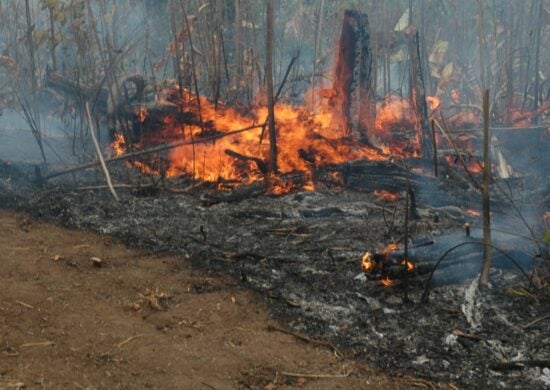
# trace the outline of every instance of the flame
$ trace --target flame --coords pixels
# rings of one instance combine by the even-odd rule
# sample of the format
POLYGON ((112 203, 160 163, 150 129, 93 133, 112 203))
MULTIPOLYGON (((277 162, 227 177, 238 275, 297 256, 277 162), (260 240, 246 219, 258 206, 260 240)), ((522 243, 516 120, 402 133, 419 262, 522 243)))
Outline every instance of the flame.
POLYGON ((433 111, 440 107, 441 103, 441 99, 436 96, 426 96, 426 101, 428 105, 428 108, 433 111))
POLYGON ((397 193, 385 190, 375 190, 373 193, 378 199, 385 202, 389 202, 394 203, 398 201, 399 199, 399 194, 397 193))
POLYGON ((409 101, 397 96, 392 95, 385 98, 383 103, 380 106, 375 120, 375 124, 370 141, 382 150, 385 154, 399 154, 408 157, 414 157, 419 155, 420 147, 420 138, 418 133, 419 129, 417 125, 416 115, 409 101))
POLYGON ((403 259, 401 262, 401 265, 406 266, 408 272, 409 271, 414 271, 416 268, 415 264, 411 262, 411 261, 407 259, 403 259))
POLYGON ((466 213, 472 216, 478 217, 481 216, 481 212, 473 209, 466 209, 465 212, 466 213))
MULTIPOLYGON (((465 161, 465 164, 469 172, 473 174, 478 174, 482 173, 483 167, 483 162, 478 161, 475 159, 470 159, 465 161)), ((451 155, 447 155, 446 154, 445 159, 449 165, 457 166, 457 165, 463 168, 462 164, 459 161, 457 157, 451 155)))
POLYGON ((399 249, 399 245, 396 243, 389 243, 384 249, 383 247, 382 253, 384 254, 388 254, 394 252, 398 249, 399 249))
POLYGON ((385 287, 391 287, 394 285, 394 281, 390 278, 388 277, 384 277, 384 278, 379 280, 379 284, 385 287))
POLYGON ((372 258, 372 253, 368 250, 362 257, 361 268, 363 272, 369 272, 373 270, 375 265, 375 264, 372 258))
MULTIPOLYGON (((166 173, 168 177, 188 175, 207 182, 216 182, 220 180, 234 180, 244 184, 265 179, 265 174, 253 160, 240 159, 227 155, 225 151, 230 150, 244 156, 253 157, 267 166, 269 155, 269 144, 267 130, 261 126, 267 116, 267 108, 262 106, 254 108, 246 115, 222 104, 217 107, 204 97, 200 97, 200 110, 197 97, 185 89, 182 94, 176 85, 163 91, 162 98, 167 101, 181 106, 192 119, 183 124, 171 115, 164 117, 162 128, 158 131, 150 131, 143 134, 140 141, 142 147, 186 139, 191 142, 241 129, 249 128, 253 123, 257 128, 220 138, 214 141, 198 143, 179 147, 168 152, 167 158, 169 162, 166 173)), ((315 115, 303 108, 278 103, 275 110, 278 149, 279 153, 278 166, 280 174, 295 172, 310 172, 311 165, 324 164, 340 164, 350 160, 370 159, 380 161, 389 158, 384 153, 360 142, 340 138, 338 129, 334 129, 335 115, 329 108, 321 109, 315 115)), ((112 146, 116 155, 120 155, 125 151, 126 140, 118 134, 112 146)), ((272 194, 282 194, 288 192, 291 185, 278 182, 276 188, 271 189, 272 194)), ((137 120, 144 121, 150 113, 141 109, 136 111, 137 120)), ((312 181, 308 179, 302 188, 306 190, 314 189, 312 181)))
POLYGON ((126 147, 125 140, 123 135, 119 133, 114 134, 115 138, 114 140, 111 144, 115 156, 119 156, 125 153, 126 151, 126 147))

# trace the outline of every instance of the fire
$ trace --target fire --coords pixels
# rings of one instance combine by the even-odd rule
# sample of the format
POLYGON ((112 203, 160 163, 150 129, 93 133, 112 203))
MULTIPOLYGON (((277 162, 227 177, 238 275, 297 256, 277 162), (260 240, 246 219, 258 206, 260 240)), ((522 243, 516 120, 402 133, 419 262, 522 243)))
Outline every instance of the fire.
MULTIPOLYGON (((192 145, 181 146, 168 152, 167 161, 169 162, 166 173, 168 177, 188 175, 206 182, 217 182, 221 180, 234 181, 245 184, 264 179, 266 173, 257 165, 260 160, 266 168, 269 156, 269 145, 267 129, 262 125, 267 117, 267 107, 254 107, 249 114, 243 114, 232 108, 219 104, 217 108, 206 97, 200 97, 200 109, 196 96, 185 90, 182 94, 176 85, 169 90, 163 92, 163 97, 166 101, 179 105, 189 117, 194 118, 183 124, 175 118, 169 115, 163 118, 163 127, 157 131, 144 132, 140 139, 141 147, 162 143, 189 140, 192 145), (250 130, 222 137, 210 142, 198 142, 202 139, 250 127, 250 130), (240 159, 227 154, 226 150, 257 159, 240 159)), ((275 113, 278 136, 277 142, 279 154, 278 163, 279 173, 283 174, 297 171, 310 173, 311 165, 322 164, 339 164, 352 160, 368 159, 380 161, 389 158, 384 153, 360 142, 340 138, 338 129, 334 129, 334 115, 329 109, 321 110, 315 115, 303 108, 277 103, 275 113)), ((125 138, 118 134, 112 145, 115 154, 119 155, 125 152, 127 146, 125 138)), ((138 120, 145 121, 149 114, 145 109, 136 112, 138 120)), ((281 188, 271 190, 275 194, 288 193, 288 186, 281 184, 281 188)), ((313 189, 313 184, 310 180, 302 189, 313 189)))
POLYGON ((382 253, 385 254, 391 253, 396 251, 399 249, 399 245, 396 243, 389 243, 382 251, 382 253))
MULTIPOLYGON (((483 167, 483 163, 474 159, 471 159, 464 162, 469 172, 473 174, 480 174, 482 171, 483 167)), ((457 157, 451 155, 447 155, 446 154, 445 159, 449 165, 457 166, 458 165, 462 166, 457 157)))
POLYGON ((409 157, 418 155, 420 147, 416 117, 415 113, 409 101, 397 96, 392 95, 385 98, 383 103, 379 107, 375 122, 375 126, 370 141, 386 153, 391 154, 400 154, 409 157))
POLYGON ((399 194, 397 193, 385 190, 376 190, 372 193, 381 201, 394 203, 399 200, 399 194))
POLYGON ((111 146, 114 152, 115 156, 118 156, 124 154, 126 150, 126 146, 124 137, 123 135, 119 133, 115 133, 115 139, 111 144, 111 146))
POLYGON ((394 285, 394 281, 390 278, 388 277, 384 277, 384 278, 379 280, 379 284, 385 287, 392 287, 394 285))
POLYGON ((433 111, 440 107, 441 105, 441 101, 438 97, 434 96, 426 96, 426 101, 428 105, 428 108, 433 111))
POLYGON ((375 265, 374 261, 373 261, 371 252, 367 251, 362 257, 361 268, 363 272, 369 272, 373 270, 375 265))
POLYGON ((481 212, 473 209, 466 209, 465 212, 466 213, 472 216, 478 217, 481 216, 481 212))
POLYGON ((408 272, 409 271, 413 271, 417 268, 416 267, 410 260, 404 259, 403 259, 401 263, 401 265, 406 266, 408 272))

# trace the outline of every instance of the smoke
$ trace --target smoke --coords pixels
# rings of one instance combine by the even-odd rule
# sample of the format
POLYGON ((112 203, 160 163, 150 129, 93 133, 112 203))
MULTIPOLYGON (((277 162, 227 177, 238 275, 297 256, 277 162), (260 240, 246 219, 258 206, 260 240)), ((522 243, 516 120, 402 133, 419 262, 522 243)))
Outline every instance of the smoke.
MULTIPOLYGON (((31 130, 29 124, 22 113, 14 110, 5 110, 0 117, 0 159, 6 161, 17 162, 34 163, 39 164, 43 162, 39 146, 37 141, 31 130)), ((72 144, 68 134, 64 123, 54 116, 48 115, 39 116, 40 126, 45 155, 49 162, 60 161, 58 156, 62 156, 63 161, 68 162, 72 160, 72 144)))

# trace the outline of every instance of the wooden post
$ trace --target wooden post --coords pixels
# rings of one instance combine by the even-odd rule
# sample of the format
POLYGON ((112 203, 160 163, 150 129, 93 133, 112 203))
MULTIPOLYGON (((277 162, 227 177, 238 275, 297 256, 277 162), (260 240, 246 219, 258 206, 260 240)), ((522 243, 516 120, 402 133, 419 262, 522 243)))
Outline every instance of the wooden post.
POLYGON ((483 118, 484 122, 483 131, 484 136, 483 141, 483 174, 482 195, 483 239, 484 246, 483 257, 483 264, 479 284, 480 288, 487 288, 489 281, 489 274, 491 262, 491 253, 492 249, 490 223, 490 204, 489 183, 490 167, 489 144, 489 90, 485 90, 483 96, 483 118))
POLYGON ((277 172, 277 146, 275 122, 274 104, 273 81, 273 31, 274 26, 273 15, 273 0, 268 0, 266 3, 266 78, 267 88, 268 110, 268 118, 270 146, 270 162, 269 167, 271 172, 273 173, 277 172))

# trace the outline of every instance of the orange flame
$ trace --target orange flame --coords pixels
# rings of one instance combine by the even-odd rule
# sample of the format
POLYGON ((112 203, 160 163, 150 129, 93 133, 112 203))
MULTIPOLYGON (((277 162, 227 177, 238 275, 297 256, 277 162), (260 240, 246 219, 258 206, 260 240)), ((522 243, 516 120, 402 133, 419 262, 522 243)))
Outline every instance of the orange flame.
POLYGON ((385 202, 389 202, 394 203, 398 201, 399 199, 399 194, 397 193, 385 190, 375 190, 373 193, 378 199, 385 202))
POLYGON ((441 101, 438 97, 434 96, 426 96, 426 101, 428 105, 429 109, 433 111, 440 107, 441 103, 441 101))
POLYGON ((466 209, 465 212, 466 213, 472 216, 478 217, 481 216, 481 212, 473 209, 466 209))
POLYGON ((367 251, 362 257, 361 268, 363 272, 369 272, 373 270, 375 265, 373 259, 372 260, 372 255, 370 251, 367 251))
MULTIPOLYGON (((340 164, 350 160, 386 160, 387 156, 375 149, 359 142, 342 139, 338 136, 339 130, 334 128, 334 114, 327 108, 314 115, 302 108, 282 104, 278 104, 275 111, 279 155, 278 162, 279 173, 289 173, 294 171, 309 172, 311 164, 340 164), (312 158, 303 158, 304 154, 312 158)), ((215 182, 219 180, 236 180, 242 183, 249 183, 263 179, 265 175, 253 161, 238 159, 224 153, 228 149, 245 156, 251 156, 264 162, 266 166, 269 155, 269 143, 265 128, 260 125, 257 128, 220 138, 211 142, 182 146, 168 152, 168 161, 167 176, 189 175, 207 182, 215 182)), ((163 100, 180 105, 198 120, 188 120, 184 125, 170 115, 164 118, 162 128, 158 131, 147 132, 140 139, 141 145, 152 145, 185 139, 197 141, 208 136, 226 133, 239 129, 249 128, 253 124, 263 123, 267 115, 267 107, 259 107, 252 109, 250 114, 244 115, 234 109, 219 104, 217 108, 204 97, 200 97, 200 111, 196 97, 186 90, 182 94, 176 86, 163 91, 163 100), (202 123, 201 128, 198 118, 199 110, 202 123)), ((117 156, 124 152, 125 139, 118 134, 112 146, 117 156)), ((144 121, 150 113, 141 109, 135 112, 139 121, 144 121)), ((276 194, 288 192, 288 188, 279 188, 272 190, 276 194)), ((310 181, 305 184, 304 189, 313 189, 313 183, 310 181)))
POLYGON ((385 287, 392 287, 394 285, 394 281, 390 278, 388 277, 382 278, 384 279, 379 280, 379 284, 385 287))
POLYGON ((399 245, 396 243, 389 243, 382 251, 382 253, 386 254, 394 252, 399 248, 399 245))
MULTIPOLYGON (((465 164, 469 171, 474 174, 478 174, 482 172, 483 167, 483 163, 473 159, 474 160, 465 161, 465 164)), ((446 154, 445 159, 450 165, 463 167, 461 163, 459 162, 457 158, 451 155, 447 155, 446 154)))
POLYGON ((411 260, 403 259, 401 263, 401 265, 406 266, 408 271, 414 271, 416 268, 415 264, 410 261, 411 260))

